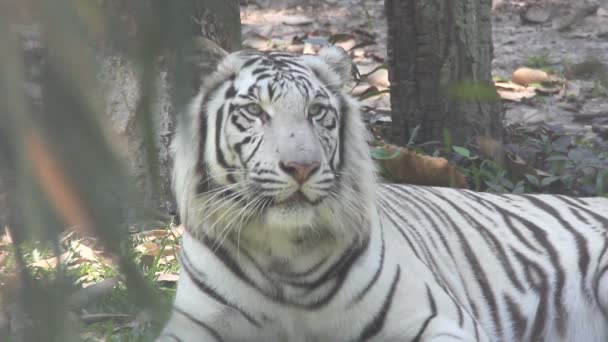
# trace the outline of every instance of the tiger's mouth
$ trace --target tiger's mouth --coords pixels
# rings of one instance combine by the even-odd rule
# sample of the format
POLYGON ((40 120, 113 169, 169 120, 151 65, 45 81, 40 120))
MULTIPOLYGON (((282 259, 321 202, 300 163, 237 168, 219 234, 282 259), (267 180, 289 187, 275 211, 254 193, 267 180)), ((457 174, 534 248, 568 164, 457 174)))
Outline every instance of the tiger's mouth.
POLYGON ((306 203, 311 203, 311 202, 300 190, 296 191, 288 197, 282 200, 277 200, 275 201, 275 205, 280 206, 297 206, 302 205, 306 203))
POLYGON ((289 195, 287 198, 281 199, 273 199, 273 206, 278 207, 292 207, 313 206, 319 204, 322 200, 322 198, 317 198, 319 199, 313 200, 309 199, 302 191, 298 190, 289 195))

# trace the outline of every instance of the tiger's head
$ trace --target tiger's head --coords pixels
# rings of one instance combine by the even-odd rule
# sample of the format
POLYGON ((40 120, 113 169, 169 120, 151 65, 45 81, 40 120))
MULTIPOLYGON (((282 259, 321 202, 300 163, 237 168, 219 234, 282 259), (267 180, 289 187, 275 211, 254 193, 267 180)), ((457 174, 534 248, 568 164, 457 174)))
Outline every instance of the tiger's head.
POLYGON ((299 239, 311 232, 334 236, 345 234, 365 235, 375 193, 375 174, 366 141, 367 131, 361 120, 357 102, 345 92, 344 88, 351 75, 351 60, 339 47, 326 47, 317 56, 309 55, 300 56, 283 53, 238 52, 228 55, 219 66, 215 74, 208 79, 190 106, 188 114, 180 124, 174 140, 175 163, 174 168, 174 187, 181 217, 188 231, 194 235, 223 238, 235 233, 270 239, 280 236, 299 239))

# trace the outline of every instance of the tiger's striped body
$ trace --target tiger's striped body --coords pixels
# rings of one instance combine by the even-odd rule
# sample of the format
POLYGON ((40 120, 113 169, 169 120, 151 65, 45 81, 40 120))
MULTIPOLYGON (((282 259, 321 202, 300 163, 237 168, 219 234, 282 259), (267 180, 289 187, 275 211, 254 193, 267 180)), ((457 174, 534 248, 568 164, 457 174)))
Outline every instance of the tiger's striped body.
POLYGON ((556 196, 497 195, 450 189, 377 184, 356 102, 340 89, 350 70, 341 51, 330 47, 318 57, 247 53, 231 54, 193 102, 189 117, 176 136, 175 190, 187 233, 183 239, 182 266, 173 313, 159 341, 603 341, 608 340, 608 200, 597 198, 579 199, 556 196))

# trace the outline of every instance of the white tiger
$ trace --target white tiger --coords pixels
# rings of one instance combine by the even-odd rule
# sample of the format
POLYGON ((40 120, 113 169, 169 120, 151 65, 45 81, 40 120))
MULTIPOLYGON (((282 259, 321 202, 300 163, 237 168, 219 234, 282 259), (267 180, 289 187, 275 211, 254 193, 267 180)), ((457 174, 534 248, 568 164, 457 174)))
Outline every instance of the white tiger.
POLYGON ((543 195, 533 196, 499 195, 443 188, 378 184, 357 102, 342 90, 350 75, 351 63, 342 49, 328 46, 317 56, 298 56, 282 53, 237 52, 228 56, 198 94, 176 136, 174 184, 181 216, 187 231, 183 239, 180 276, 172 315, 158 341, 586 341, 608 341, 608 199, 596 198, 582 199, 543 195))

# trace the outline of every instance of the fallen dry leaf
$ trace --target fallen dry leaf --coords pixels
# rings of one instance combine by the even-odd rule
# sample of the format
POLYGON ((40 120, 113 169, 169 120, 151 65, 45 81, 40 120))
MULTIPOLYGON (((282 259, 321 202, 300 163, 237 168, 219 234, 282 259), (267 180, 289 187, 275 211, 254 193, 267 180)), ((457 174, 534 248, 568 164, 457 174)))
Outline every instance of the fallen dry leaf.
POLYGON ((521 67, 514 71, 511 78, 512 82, 521 85, 526 86, 532 83, 539 83, 544 82, 549 80, 549 75, 545 71, 523 67, 521 67))
POLYGON ((499 90, 497 90, 498 93, 500 97, 504 100, 516 102, 520 102, 525 99, 533 98, 536 94, 537 93, 533 90, 523 91, 518 92, 499 90))
POLYGON ((520 102, 525 99, 533 98, 536 94, 536 90, 532 87, 527 87, 511 82, 501 82, 499 81, 494 83, 497 91, 500 97, 504 100, 516 102, 520 102))
POLYGON ((160 273, 157 277, 157 281, 162 282, 172 283, 176 283, 178 280, 179 276, 178 274, 174 274, 160 273))
POLYGON ((252 36, 248 37, 243 41, 242 46, 247 47, 262 51, 268 50, 272 48, 273 46, 272 40, 269 38, 259 34, 253 34, 252 36))
POLYGON ((550 9, 546 7, 536 6, 532 6, 523 13, 521 17, 524 22, 534 24, 538 24, 546 22, 550 19, 551 15, 550 9))
POLYGON ((80 317, 81 321, 86 324, 90 324, 108 321, 128 321, 132 320, 135 316, 128 314, 106 313, 97 313, 93 314, 85 314, 80 317))
POLYGON ((9 259, 10 253, 6 251, 0 251, 0 268, 4 267, 9 259))
POLYGON ((397 155, 393 158, 380 160, 376 160, 388 174, 391 180, 401 183, 418 185, 437 186, 447 187, 452 186, 460 188, 468 188, 468 183, 465 176, 453 165, 450 164, 446 159, 421 155, 412 150, 402 147, 388 144, 383 147, 386 151, 387 155, 397 155))
POLYGON ((89 303, 94 301, 98 298, 105 296, 111 293, 120 280, 120 277, 116 276, 111 278, 106 279, 98 283, 87 286, 81 289, 70 295, 68 299, 68 305, 73 308, 79 308, 89 303))
POLYGON ((293 15, 291 16, 287 16, 282 20, 283 24, 291 26, 297 26, 308 25, 312 23, 313 19, 309 17, 302 15, 293 15))
POLYGON ((490 137, 486 136, 477 136, 476 140, 479 147, 479 154, 496 162, 500 165, 504 165, 505 155, 506 152, 502 143, 490 137))
POLYGON ((541 170, 535 168, 528 164, 527 162, 517 155, 505 149, 503 144, 487 136, 481 136, 476 139, 480 149, 480 154, 484 157, 492 160, 507 170, 509 174, 517 178, 523 177, 526 175, 532 175, 546 177, 551 175, 541 170))
POLYGON ((390 87, 390 84, 388 76, 388 70, 386 69, 377 69, 366 77, 366 81, 371 85, 386 88, 390 87))

